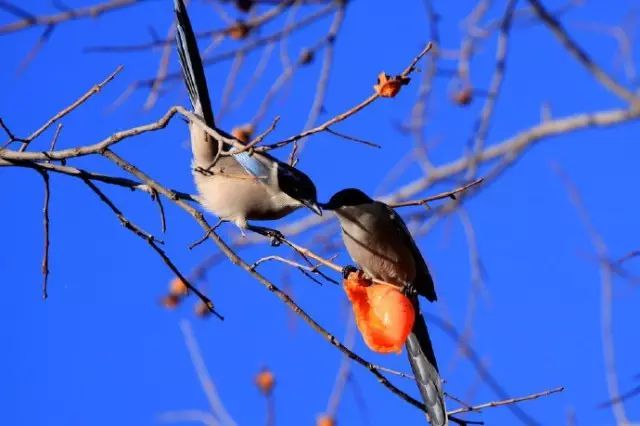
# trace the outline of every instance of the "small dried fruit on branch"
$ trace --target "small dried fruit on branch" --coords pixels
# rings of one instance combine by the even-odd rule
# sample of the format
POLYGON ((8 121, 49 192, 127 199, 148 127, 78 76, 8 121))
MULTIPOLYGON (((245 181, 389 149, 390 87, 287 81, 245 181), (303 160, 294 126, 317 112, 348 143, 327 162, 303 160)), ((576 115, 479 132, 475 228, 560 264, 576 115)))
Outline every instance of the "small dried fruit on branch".
POLYGON ((317 426, 336 426, 336 422, 334 418, 326 414, 323 414, 317 418, 316 425, 317 426))
POLYGON ((231 133, 235 138, 244 143, 248 143, 251 139, 255 130, 254 126, 251 124, 247 124, 233 128, 231 133))
POLYGON ((235 23, 227 30, 229 37, 235 40, 241 40, 247 37, 250 32, 251 27, 243 21, 240 20, 235 23))
POLYGON ((403 85, 408 84, 410 80, 408 77, 404 77, 400 75, 392 77, 382 71, 378 76, 378 80, 377 84, 373 86, 377 94, 383 97, 395 97, 398 93, 403 85))
POLYGON ((377 284, 371 284, 359 274, 351 273, 343 283, 345 291, 352 305, 357 327, 360 331, 367 346, 375 352, 382 353, 400 352, 413 326, 415 319, 415 310, 409 298, 396 288, 387 285, 377 284))
POLYGON ((268 368, 264 368, 256 375, 255 382, 259 390, 266 396, 270 395, 272 391, 275 384, 275 376, 268 368))
POLYGON ((470 87, 464 87, 454 93, 452 97, 453 101, 457 104, 461 106, 467 106, 472 102, 473 98, 473 89, 470 87))
POLYGON ((195 313, 198 317, 202 318, 206 318, 207 317, 212 313, 208 306, 205 302, 201 300, 195 306, 195 313))
POLYGON ((181 297, 184 296, 188 294, 188 288, 184 281, 178 277, 175 277, 170 283, 169 294, 177 297, 181 297))
POLYGON ((299 58, 300 64, 305 65, 309 64, 313 61, 314 57, 314 53, 312 50, 308 49, 304 49, 301 53, 299 58))
POLYGON ((171 294, 169 294, 162 298, 161 301, 162 306, 168 309, 173 309, 177 307, 180 301, 181 300, 179 296, 171 294))

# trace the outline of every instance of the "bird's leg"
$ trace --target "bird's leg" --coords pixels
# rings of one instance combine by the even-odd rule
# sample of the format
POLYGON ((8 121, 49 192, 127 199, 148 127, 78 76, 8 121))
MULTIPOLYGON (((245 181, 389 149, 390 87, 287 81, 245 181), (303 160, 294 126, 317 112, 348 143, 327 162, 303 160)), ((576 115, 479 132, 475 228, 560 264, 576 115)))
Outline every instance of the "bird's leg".
POLYGON ((283 234, 279 231, 275 229, 247 224, 246 229, 257 233, 271 239, 271 245, 274 247, 279 246, 283 242, 285 238, 283 234))

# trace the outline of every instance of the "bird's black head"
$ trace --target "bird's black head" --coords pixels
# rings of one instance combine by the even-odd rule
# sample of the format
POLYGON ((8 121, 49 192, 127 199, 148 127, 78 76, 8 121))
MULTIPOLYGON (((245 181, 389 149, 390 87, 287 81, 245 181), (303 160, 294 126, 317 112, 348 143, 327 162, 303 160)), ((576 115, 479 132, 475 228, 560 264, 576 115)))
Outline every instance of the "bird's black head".
POLYGON ((298 201, 318 215, 322 215, 322 211, 318 205, 317 198, 317 191, 314 183, 307 175, 292 167, 282 164, 278 164, 278 184, 280 189, 292 198, 298 201))
POLYGON ((323 209, 330 210, 335 210, 341 207, 350 206, 355 206, 370 203, 374 201, 370 197, 360 190, 355 188, 347 188, 335 193, 331 198, 328 203, 320 204, 323 209))

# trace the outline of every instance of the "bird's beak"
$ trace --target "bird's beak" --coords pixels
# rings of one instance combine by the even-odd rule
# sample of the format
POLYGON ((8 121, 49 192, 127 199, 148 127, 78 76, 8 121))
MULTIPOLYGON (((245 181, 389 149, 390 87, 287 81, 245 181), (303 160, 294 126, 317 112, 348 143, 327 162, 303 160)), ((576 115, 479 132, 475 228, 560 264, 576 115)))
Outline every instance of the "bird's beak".
POLYGON ((302 201, 303 204, 308 208, 315 213, 320 216, 322 216, 322 211, 320 207, 317 202, 311 201, 302 201))

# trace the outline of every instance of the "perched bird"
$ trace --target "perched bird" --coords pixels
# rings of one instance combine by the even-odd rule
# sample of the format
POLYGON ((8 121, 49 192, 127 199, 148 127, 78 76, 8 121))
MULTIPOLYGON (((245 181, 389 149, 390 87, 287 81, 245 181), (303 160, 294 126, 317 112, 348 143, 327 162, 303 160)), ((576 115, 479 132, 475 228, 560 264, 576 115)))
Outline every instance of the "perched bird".
POLYGON ((193 31, 183 0, 174 0, 174 7, 176 15, 176 42, 184 78, 194 113, 210 128, 221 134, 218 140, 209 135, 201 126, 193 122, 189 123, 193 161, 192 165, 194 178, 203 206, 222 220, 235 223, 241 230, 248 229, 263 235, 277 238, 281 235, 277 230, 248 224, 247 220, 272 220, 279 219, 304 205, 319 215, 323 214, 318 205, 315 185, 307 175, 265 153, 244 151, 233 154, 237 149, 228 143, 233 137, 216 129, 208 90, 201 58, 193 31))
MULTIPOLYGON (((413 303, 416 314, 415 322, 405 344, 412 369, 420 392, 427 408, 428 418, 433 426, 443 426, 448 424, 444 396, 435 356, 425 321, 420 312, 417 295, 422 295, 432 302, 437 299, 432 278, 425 262, 402 218, 388 205, 372 199, 360 190, 351 188, 342 190, 333 195, 328 203, 320 204, 324 210, 333 210, 340 222, 345 246, 350 256, 369 277, 395 284, 402 285, 413 303)), ((345 272, 352 268, 346 267, 345 272)))

